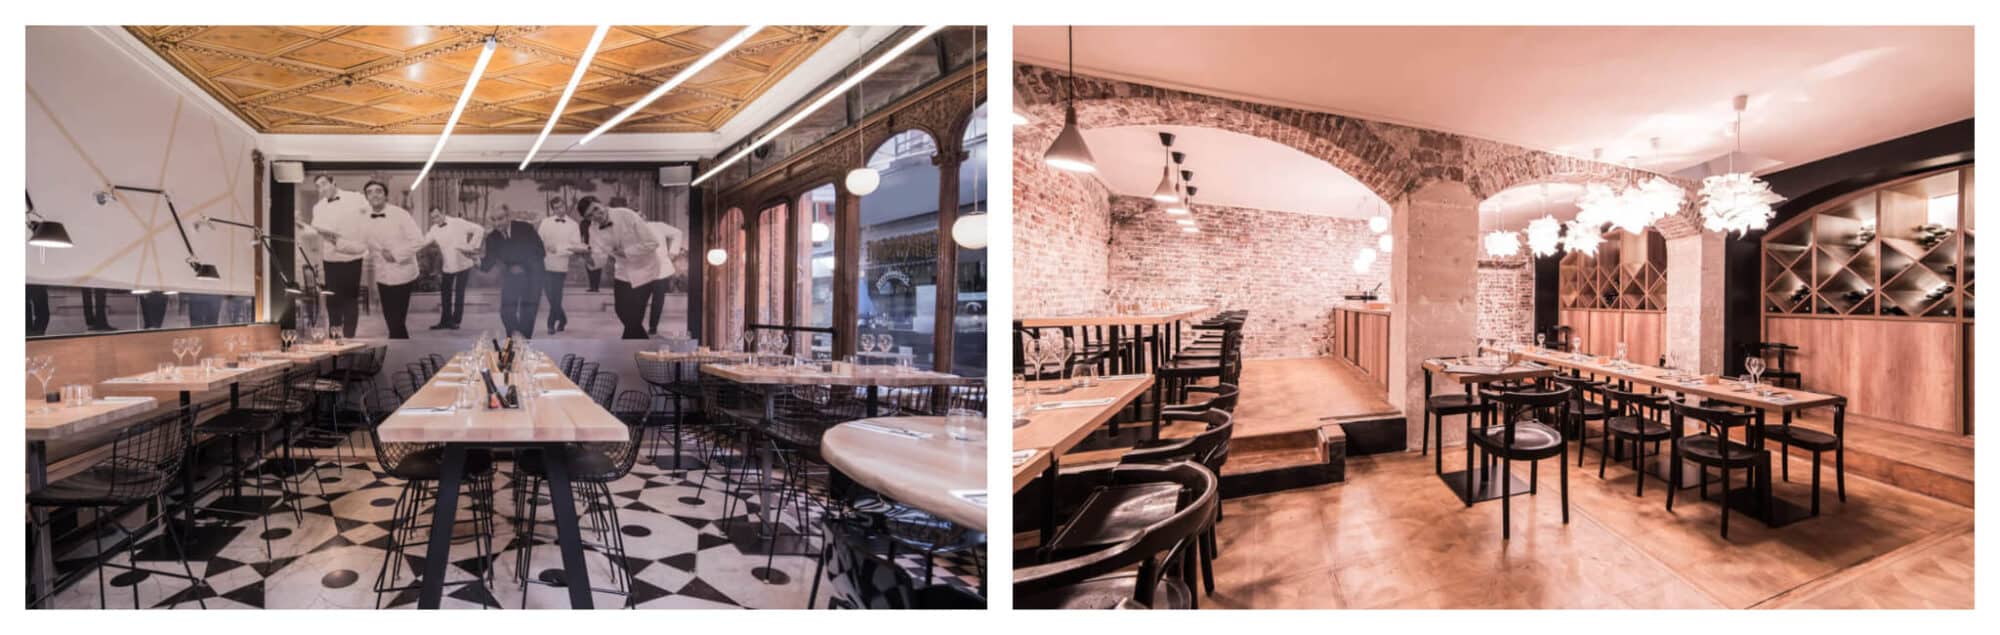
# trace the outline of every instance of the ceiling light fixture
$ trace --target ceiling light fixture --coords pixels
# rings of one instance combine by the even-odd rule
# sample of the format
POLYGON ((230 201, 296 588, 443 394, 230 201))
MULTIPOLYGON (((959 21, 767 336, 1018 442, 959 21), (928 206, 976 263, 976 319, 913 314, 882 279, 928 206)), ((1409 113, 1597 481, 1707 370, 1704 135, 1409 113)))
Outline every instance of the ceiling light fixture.
POLYGON ((34 210, 31 195, 26 195, 27 213, 28 218, 27 227, 31 234, 28 245, 49 248, 71 248, 73 244, 63 223, 48 220, 34 210))
POLYGON ((1367 221, 1367 226, 1372 233, 1378 234, 1382 234, 1388 231, 1390 224, 1389 219, 1386 215, 1382 214, 1378 207, 1376 214, 1370 217, 1367 221))
POLYGON ((716 266, 720 266, 726 263, 728 259, 728 253, 725 249, 719 248, 712 248, 706 254, 706 261, 711 265, 716 266))
MULTIPOLYGON (((862 166, 850 170, 845 177, 845 184, 848 191, 855 196, 866 196, 871 194, 879 188, 881 181, 881 172, 865 162, 862 166)), ((857 96, 855 102, 861 104, 865 110, 867 102, 865 98, 865 86, 857 85, 855 89, 857 96)), ((855 58, 859 59, 865 52, 857 39, 856 44, 855 58)))
POLYGON ((1078 128, 1075 104, 1074 75, 1074 49, 1073 26, 1067 28, 1068 56, 1067 101, 1065 105, 1064 126, 1044 154, 1044 161, 1052 167, 1063 170, 1090 173, 1096 171, 1094 159, 1078 128))
POLYGON ((1393 236, 1388 234, 1378 235, 1377 248, 1382 253, 1393 253, 1393 236))
POLYGON ((1600 244, 1604 242, 1600 226, 1590 223, 1573 220, 1566 224, 1565 234, 1562 240, 1564 250, 1572 252, 1578 252, 1588 256, 1595 256, 1600 244))
POLYGON ((1729 154, 1729 173, 1704 178, 1700 195, 1703 203, 1700 211, 1705 229, 1718 232, 1736 232, 1740 238, 1751 230, 1764 230, 1775 213, 1771 206, 1786 199, 1771 190, 1769 184, 1747 172, 1739 173, 1734 170, 1734 157, 1741 152, 1742 138, 1742 113, 1747 109, 1747 95, 1737 95, 1733 102, 1736 118, 1733 129, 1736 142, 1734 151, 1729 154))
POLYGON ((1171 150, 1175 138, 1174 134, 1167 132, 1159 132, 1159 138, 1163 147, 1168 150, 1168 163, 1163 163, 1162 177, 1152 196, 1157 202, 1170 203, 1177 199, 1179 195, 1173 177, 1172 158, 1175 153, 1171 150))
POLYGON ((942 26, 926 26, 919 29, 835 87, 734 154, 727 159, 711 166, 709 170, 691 182, 689 186, 697 186, 716 175, 722 170, 746 157, 751 152, 774 139, 840 96, 920 42, 939 30, 942 26))
MULTIPOLYGON (((952 239, 960 248, 977 250, 986 248, 989 243, 988 226, 988 215, 980 208, 985 199, 983 192, 983 185, 985 178, 985 169, 974 170, 974 205, 970 213, 960 216, 954 220, 951 230, 952 239)), ((981 103, 981 82, 972 82, 973 104, 981 103)), ((983 27, 974 27, 973 36, 973 50, 980 51, 978 37, 983 27)))
POLYGON ((1527 246, 1532 254, 1537 257, 1554 255, 1560 249, 1561 223, 1546 211, 1547 203, 1547 185, 1543 183, 1540 187, 1540 206, 1544 216, 1530 222, 1525 229, 1527 246))
POLYGON ((547 122, 517 170, 525 170, 549 136, 561 117, 581 80, 585 76, 590 65, 609 29, 610 25, 599 25, 596 29, 578 61, 570 79, 554 108, 547 122))
POLYGON ((610 119, 599 125, 579 140, 578 145, 587 144, 684 83, 703 70, 731 52, 764 27, 762 25, 753 25, 745 27, 719 45, 610 119))
POLYGON ((489 35, 486 39, 480 54, 452 111, 448 118, 432 152, 417 176, 408 189, 414 192, 423 181, 445 147, 456 125, 473 95, 480 80, 497 47, 497 39, 489 35))

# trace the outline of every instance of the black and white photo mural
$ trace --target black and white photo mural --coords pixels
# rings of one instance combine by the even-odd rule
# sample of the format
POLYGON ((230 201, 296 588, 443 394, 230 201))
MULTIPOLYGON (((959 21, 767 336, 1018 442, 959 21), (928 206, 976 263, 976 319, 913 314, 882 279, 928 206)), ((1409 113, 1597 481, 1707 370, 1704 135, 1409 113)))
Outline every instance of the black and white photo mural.
POLYGON ((435 169, 414 190, 415 169, 307 169, 307 180, 296 188, 295 234, 304 257, 296 260, 295 277, 316 287, 296 309, 297 323, 304 328, 324 325, 356 338, 460 340, 480 335, 528 337, 536 341, 677 338, 687 333, 689 189, 661 186, 655 168, 549 167, 518 171, 511 166, 435 169))

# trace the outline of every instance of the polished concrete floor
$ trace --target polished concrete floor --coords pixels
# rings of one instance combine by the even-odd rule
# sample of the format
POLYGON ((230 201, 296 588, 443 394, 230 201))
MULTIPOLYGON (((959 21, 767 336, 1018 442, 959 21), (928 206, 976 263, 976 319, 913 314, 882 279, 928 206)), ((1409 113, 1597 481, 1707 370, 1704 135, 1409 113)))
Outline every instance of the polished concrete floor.
MULTIPOLYGON (((1849 475, 1849 500, 1842 504, 1832 494, 1829 470, 1822 516, 1775 529, 1734 514, 1728 541, 1718 535, 1719 507, 1684 489, 1673 513, 1664 509, 1665 489, 1650 476, 1644 498, 1633 496, 1633 471, 1615 465, 1599 480, 1594 452, 1585 471, 1571 466, 1571 523, 1562 524, 1556 460, 1544 461, 1540 494, 1514 497, 1513 538, 1503 542, 1499 500, 1467 507, 1433 475, 1432 458, 1405 453, 1349 459, 1347 482, 1226 501, 1219 530, 1218 588, 1203 608, 1745 608, 1749 607, 1964 608, 1972 607, 1973 510, 1849 475)), ((1793 461, 1793 483, 1778 483, 1777 496, 1802 503, 1809 501, 1805 461, 1793 461)), ((1446 458, 1463 461, 1455 447, 1446 458)))

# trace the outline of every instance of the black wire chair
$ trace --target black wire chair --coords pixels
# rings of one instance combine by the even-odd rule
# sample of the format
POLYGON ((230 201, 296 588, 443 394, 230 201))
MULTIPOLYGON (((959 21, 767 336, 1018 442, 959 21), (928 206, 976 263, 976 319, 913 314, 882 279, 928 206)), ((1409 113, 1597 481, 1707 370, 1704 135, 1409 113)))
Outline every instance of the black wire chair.
MULTIPOLYGON (((377 405, 379 397, 369 394, 361 397, 360 412, 383 471, 405 481, 393 509, 389 545, 384 549, 383 560, 373 585, 377 608, 381 608, 384 594, 418 588, 422 585, 421 570, 416 563, 408 563, 414 580, 408 585, 398 585, 411 548, 421 552, 427 548, 430 531, 453 531, 454 527, 434 528, 429 524, 428 508, 435 499, 438 482, 442 472, 444 445, 436 443, 384 443, 378 434, 382 411, 377 405)), ((494 459, 489 451, 474 449, 466 453, 462 486, 468 490, 474 535, 469 538, 475 545, 476 557, 485 563, 478 577, 470 580, 443 581, 444 587, 484 582, 490 590, 495 553, 493 549, 493 495, 494 459)))
POLYGON ((596 362, 585 362, 580 365, 574 380, 577 385, 588 393, 593 385, 600 370, 600 365, 596 362))
MULTIPOLYGON (((237 506, 206 505, 197 507, 212 512, 258 519, 262 525, 267 557, 275 558, 270 537, 270 505, 266 485, 268 479, 279 482, 279 495, 272 503, 286 505, 285 487, 291 484, 287 480, 263 469, 263 460, 268 454, 267 442, 274 432, 281 432, 286 416, 294 409, 289 402, 291 388, 281 375, 238 391, 237 407, 197 426, 196 433, 207 436, 208 440, 225 442, 228 446, 228 468, 223 477, 212 484, 209 490, 226 487, 238 493, 246 482, 255 488, 255 497, 232 496, 230 500, 237 506), (241 450, 247 442, 254 451, 247 460, 241 450)), ((303 524, 303 514, 295 496, 290 502, 296 523, 303 524)), ((225 398, 216 400, 210 407, 227 407, 225 398)))
MULTIPOLYGON (((199 587, 209 587, 204 578, 193 573, 172 518, 164 512, 148 514, 137 528, 128 528, 118 519, 133 509, 167 510, 164 494, 176 481, 190 446, 186 421, 193 420, 198 408, 188 410, 185 420, 180 409, 153 415, 117 431, 111 441, 106 458, 76 474, 60 479, 26 496, 30 507, 91 511, 94 518, 121 533, 129 564, 109 563, 103 540, 106 532, 91 530, 95 547, 92 566, 79 571, 96 571, 100 609, 108 605, 104 569, 111 568, 189 580, 199 587), (166 542, 172 546, 183 571, 178 573, 136 567, 139 541, 157 524, 164 529, 166 542)), ((48 595, 30 600, 29 606, 42 605, 66 584, 54 584, 48 595)), ((139 584, 132 587, 134 609, 139 609, 139 584)), ((195 595, 199 607, 206 608, 202 595, 195 595)))
POLYGON ((588 388, 586 393, 594 402, 608 410, 613 407, 613 398, 617 393, 620 378, 618 374, 613 372, 602 372, 595 375, 591 384, 588 388))
MULTIPOLYGON (((592 588, 596 592, 614 593, 626 597, 625 608, 633 608, 631 593, 633 575, 627 564, 617 502, 609 489, 610 484, 628 475, 636 462, 644 432, 641 424, 651 413, 651 398, 638 391, 627 391, 618 395, 610 407, 611 412, 628 426, 628 441, 607 443, 577 443, 565 445, 572 485, 578 496, 573 500, 584 505, 586 510, 579 517, 596 536, 589 546, 604 555, 612 565, 614 588, 592 588)), ((515 509, 524 511, 519 539, 526 546, 516 553, 516 577, 522 588, 522 607, 526 609, 528 584, 559 585, 560 581, 530 578, 528 574, 535 544, 539 542, 555 543, 554 536, 537 538, 540 508, 546 503, 541 494, 547 479, 546 464, 541 451, 529 451, 521 454, 515 464, 513 473, 515 509)))
POLYGON ((578 356, 572 353, 565 353, 558 363, 558 370, 568 379, 575 380, 577 367, 581 360, 578 356))

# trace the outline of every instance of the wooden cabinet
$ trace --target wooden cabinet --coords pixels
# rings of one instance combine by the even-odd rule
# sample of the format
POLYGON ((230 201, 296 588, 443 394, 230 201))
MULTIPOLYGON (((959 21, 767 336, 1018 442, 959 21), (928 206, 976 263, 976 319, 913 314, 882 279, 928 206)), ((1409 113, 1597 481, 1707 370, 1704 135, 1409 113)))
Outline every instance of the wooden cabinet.
POLYGON ((1363 372, 1377 387, 1386 391, 1389 353, 1390 314, 1385 311, 1358 309, 1336 308, 1333 314, 1331 339, 1334 355, 1363 372))
POLYGON ((1763 341, 1799 346, 1791 361, 1807 389, 1849 396, 1851 414, 1871 420, 1961 434, 1972 433, 1972 322, 1974 313, 1972 167, 1965 166, 1916 175, 1852 193, 1822 204, 1768 231, 1762 242, 1763 341))
POLYGON ((1564 255, 1559 266, 1559 301, 1558 323, 1570 327, 1576 349, 1591 355, 1616 356, 1618 343, 1626 344, 1627 360, 1649 364, 1657 363, 1664 352, 1664 310, 1666 303, 1666 248, 1664 236, 1650 229, 1640 234, 1617 231, 1608 233, 1594 256, 1571 252, 1564 255))

